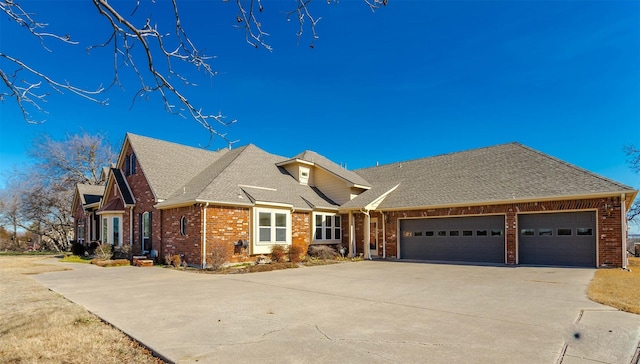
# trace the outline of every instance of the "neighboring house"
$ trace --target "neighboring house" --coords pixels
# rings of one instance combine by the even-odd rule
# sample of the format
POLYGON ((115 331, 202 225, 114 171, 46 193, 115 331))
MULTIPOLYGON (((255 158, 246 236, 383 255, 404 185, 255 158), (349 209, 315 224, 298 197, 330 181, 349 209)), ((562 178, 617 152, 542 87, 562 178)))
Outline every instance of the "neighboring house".
MULTIPOLYGON (((253 145, 214 152, 127 133, 117 164, 111 169, 99 207, 90 213, 99 217, 100 240, 112 244, 131 244, 133 253, 160 256, 181 254, 189 265, 205 267, 213 255, 223 255, 227 261, 238 261, 270 252, 272 245, 296 245, 305 250, 312 244, 343 244, 351 254, 362 254, 366 257, 513 264, 559 265, 594 267, 626 265, 625 249, 627 233, 625 214, 638 192, 631 188, 516 143, 508 144, 352 171, 347 170, 315 152, 306 151, 292 158, 286 158, 268 153, 253 145)), ((73 208, 78 232, 87 211, 73 208)))

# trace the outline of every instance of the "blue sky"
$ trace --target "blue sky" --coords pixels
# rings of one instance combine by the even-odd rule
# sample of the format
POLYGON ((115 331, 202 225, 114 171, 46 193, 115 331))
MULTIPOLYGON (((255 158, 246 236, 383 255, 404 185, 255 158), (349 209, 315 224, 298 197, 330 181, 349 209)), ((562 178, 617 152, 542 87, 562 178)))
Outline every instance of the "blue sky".
MULTIPOLYGON (((274 50, 254 49, 244 42, 244 32, 234 27, 236 12, 234 2, 188 0, 179 2, 184 27, 204 53, 216 56, 211 65, 220 73, 213 78, 187 70, 186 74, 198 81, 199 86, 185 89, 188 96, 211 113, 221 112, 239 121, 231 127, 219 129, 243 145, 249 142, 278 155, 292 156, 308 148, 352 169, 516 141, 638 189, 640 177, 629 170, 622 148, 629 144, 640 145, 640 1, 412 1, 390 0, 388 6, 372 13, 363 2, 346 0, 327 5, 326 0, 312 2, 314 14, 323 18, 317 25, 318 38, 312 50, 308 32, 299 42, 296 38, 297 22, 286 20, 285 11, 292 8, 293 1, 263 1, 262 25, 274 50)), ((111 106, 103 107, 69 94, 50 96, 45 123, 37 125, 25 124, 15 104, 9 99, 0 104, 0 171, 6 171, 25 162, 25 151, 36 134, 47 133, 58 139, 69 133, 105 131, 116 148, 120 147, 126 131, 195 146, 207 145, 208 135, 196 122, 165 113, 157 96, 130 104, 137 89, 131 71, 121 70, 124 89, 113 88, 106 94, 111 106)), ((98 17, 90 1, 24 1, 24 6, 60 34, 69 34, 82 45, 74 48, 47 41, 52 52, 46 52, 26 31, 0 18, 0 51, 21 58, 31 66, 88 88, 108 83, 113 75, 110 50, 94 50, 87 56, 84 47, 105 41, 110 34, 104 20, 98 17)), ((137 15, 152 13, 161 26, 171 19, 167 1, 161 0, 151 8, 144 2, 137 15)), ((111 2, 128 14, 133 3, 111 2)), ((213 149, 227 146, 223 141, 214 141, 213 149)))

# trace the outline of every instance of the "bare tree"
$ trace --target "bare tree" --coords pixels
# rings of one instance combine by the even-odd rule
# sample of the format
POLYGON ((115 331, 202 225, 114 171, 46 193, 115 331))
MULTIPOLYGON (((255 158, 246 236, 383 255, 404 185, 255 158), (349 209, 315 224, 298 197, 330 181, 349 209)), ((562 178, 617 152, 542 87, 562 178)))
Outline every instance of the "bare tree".
MULTIPOLYGON (((628 162, 631 169, 636 172, 640 174, 640 149, 636 148, 633 144, 629 146, 625 146, 624 150, 628 158, 628 162)), ((640 213, 640 203, 637 198, 634 203, 630 208, 627 214, 627 220, 630 222, 635 222, 639 219, 640 213)))
POLYGON ((102 184, 100 177, 102 168, 111 164, 115 156, 104 134, 91 135, 83 133, 66 136, 65 140, 57 141, 46 135, 36 138, 28 153, 34 162, 14 174, 3 192, 0 214, 0 224, 14 227, 14 235, 16 227, 41 237, 42 243, 54 250, 66 250, 70 245, 71 234, 73 229, 71 203, 76 184, 102 184))
MULTIPOLYGON (((75 86, 71 83, 46 74, 30 66, 26 61, 0 51, 0 56, 14 66, 0 69, 0 78, 5 89, 0 91, 0 101, 9 98, 15 100, 26 122, 40 122, 34 113, 40 114, 46 111, 42 105, 47 99, 48 94, 45 90, 45 86, 57 92, 67 91, 94 102, 107 105, 109 101, 100 98, 102 94, 113 85, 120 85, 120 69, 123 64, 133 69, 140 86, 132 100, 155 93, 160 95, 165 109, 169 112, 193 119, 205 128, 212 138, 217 135, 231 145, 232 141, 217 128, 235 123, 235 119, 228 120, 222 113, 211 113, 192 103, 182 90, 182 86, 197 84, 178 72, 176 64, 185 64, 203 72, 208 76, 216 75, 209 62, 212 57, 204 54, 194 43, 187 33, 182 23, 177 0, 171 0, 172 24, 157 24, 152 16, 144 17, 136 16, 142 0, 131 3, 116 3, 105 0, 92 0, 95 9, 108 25, 110 32, 103 43, 85 46, 87 50, 110 47, 113 51, 113 77, 106 87, 101 85, 90 89, 75 86), (142 48, 142 53, 133 51, 142 48)), ((60 35, 46 31, 48 24, 39 20, 21 4, 31 4, 17 0, 0 0, 0 10, 14 23, 38 39, 43 47, 47 49, 46 42, 50 40, 74 46, 80 44, 70 35, 60 35)), ((261 0, 221 0, 227 3, 235 3, 238 10, 234 25, 245 30, 247 43, 254 47, 272 50, 267 40, 268 33, 264 30, 260 19, 265 9, 261 0)), ((313 15, 309 7, 311 0, 292 0, 292 10, 286 14, 287 19, 294 18, 299 22, 298 39, 302 38, 306 31, 311 33, 310 47, 314 48, 314 41, 318 38, 316 27, 321 18, 313 15)), ((386 5, 388 0, 362 0, 373 10, 386 5)), ((324 0, 329 4, 338 0, 324 0)), ((157 6, 153 0, 146 0, 157 6)))
POLYGON ((11 228, 11 238, 14 244, 11 244, 10 248, 13 249, 17 238, 17 230, 21 225, 21 219, 19 210, 20 204, 20 191, 17 187, 18 185, 10 181, 8 184, 10 186, 0 192, 0 226, 11 228))
POLYGON ((28 154, 35 162, 34 166, 38 173, 39 177, 47 181, 54 181, 70 187, 71 191, 77 184, 85 184, 96 185, 101 184, 101 172, 103 167, 109 166, 116 156, 105 134, 98 133, 93 135, 84 132, 80 134, 68 134, 64 140, 59 141, 53 140, 50 136, 45 134, 41 135, 34 140, 28 154))

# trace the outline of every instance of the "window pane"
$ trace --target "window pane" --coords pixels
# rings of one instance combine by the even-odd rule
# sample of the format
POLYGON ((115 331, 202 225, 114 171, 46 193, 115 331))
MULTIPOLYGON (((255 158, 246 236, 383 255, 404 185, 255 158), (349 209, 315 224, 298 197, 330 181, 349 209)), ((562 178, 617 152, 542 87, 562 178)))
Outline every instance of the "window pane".
POLYGON ((103 219, 103 223, 102 238, 101 236, 102 243, 107 243, 108 241, 108 219, 106 218, 103 219))
POLYGON ((321 215, 316 215, 315 218, 315 226, 318 227, 322 226, 322 222, 323 216, 321 215))
POLYGON ((446 231, 438 231, 437 235, 443 237, 441 236, 446 236, 446 231))
POLYGON ((149 212, 145 212, 144 214, 143 212, 143 236, 144 238, 148 238, 150 235, 150 229, 149 216, 149 212))
POLYGON ((423 236, 423 232, 421 231, 415 231, 414 233, 413 231, 413 236, 419 237, 423 236))
POLYGON ((462 235, 465 236, 471 236, 473 235, 472 231, 468 230, 464 230, 466 231, 463 231, 462 235))
POLYGON ((322 240, 322 233, 323 229, 321 227, 317 227, 315 230, 315 239, 320 240, 322 240))
POLYGON ((450 231, 449 234, 449 236, 459 236, 459 231, 450 231))
POLYGON ((259 215, 259 226, 263 226, 270 227, 271 225, 271 213, 265 212, 260 212, 259 215))
POLYGON ((593 235, 593 232, 591 228, 578 228, 576 229, 577 235, 593 235))
POLYGON ((572 229, 568 228, 561 228, 557 229, 557 235, 562 236, 568 236, 572 235, 572 229))
POLYGON ((502 236, 503 231, 500 229, 492 229, 491 232, 491 236, 502 236))
POLYGON ((335 222, 334 226, 337 227, 341 227, 341 216, 336 215, 335 217, 334 215, 335 222))
POLYGON ((119 244, 119 219, 118 217, 114 217, 113 220, 113 242, 111 242, 115 245, 119 244))
POLYGON ((276 223, 276 227, 286 227, 287 225, 287 216, 286 214, 276 213, 275 215, 276 223))
POLYGON ((325 222, 327 227, 331 227, 332 225, 332 217, 330 216, 326 216, 325 222))
POLYGON ((276 241, 281 242, 287 241, 286 240, 286 228, 276 228, 276 241))
POLYGON ((339 240, 341 240, 342 236, 341 238, 341 229, 339 228, 334 228, 334 239, 339 240))
POLYGON ((327 239, 331 239, 332 235, 332 228, 325 228, 325 235, 327 239))
POLYGON ((552 236, 553 234, 553 230, 548 228, 542 228, 538 229, 538 235, 541 236, 552 236))
POLYGON ((426 231, 425 234, 425 236, 434 236, 434 231, 426 231))
POLYGON ((264 242, 272 241, 271 240, 271 228, 265 228, 261 227, 260 229, 259 227, 259 241, 264 242))
POLYGON ((477 236, 487 236, 487 230, 477 230, 476 235, 477 236))
POLYGON ((534 229, 521 229, 521 235, 524 236, 533 236, 534 234, 534 229))
POLYGON ((185 236, 186 234, 187 220, 185 216, 182 216, 181 218, 180 225, 180 229, 181 235, 185 236))

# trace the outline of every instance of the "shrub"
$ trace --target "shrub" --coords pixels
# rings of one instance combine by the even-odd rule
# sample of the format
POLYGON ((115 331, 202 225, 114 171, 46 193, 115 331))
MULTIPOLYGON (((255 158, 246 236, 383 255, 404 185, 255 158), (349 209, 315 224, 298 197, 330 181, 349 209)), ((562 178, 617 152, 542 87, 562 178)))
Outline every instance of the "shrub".
POLYGON ((311 245, 308 250, 308 255, 314 258, 321 259, 334 259, 338 256, 338 252, 333 248, 329 246, 325 245, 311 245))
POLYGON ((302 247, 295 245, 291 245, 288 250, 288 253, 289 261, 293 263, 297 263, 301 261, 302 259, 303 251, 302 247))
POLYGON ((85 253, 85 248, 83 244, 82 243, 74 242, 72 245, 71 250, 73 255, 79 256, 83 256, 85 253))
POLYGON ((94 255, 96 250, 100 244, 97 242, 91 242, 88 247, 87 251, 89 255, 94 255))
POLYGON ((285 257, 287 254, 286 247, 282 245, 273 245, 271 249, 270 257, 272 262, 275 262, 280 263, 285 261, 285 257))
POLYGON ((129 245, 124 245, 120 246, 114 247, 113 252, 113 259, 127 259, 129 258, 129 254, 131 250, 131 246, 129 245))
POLYGON ((206 264, 207 262, 207 269, 218 270, 223 267, 223 266, 226 261, 226 252, 223 246, 217 244, 212 246, 207 252, 206 264))
POLYGON ((101 260, 107 260, 111 259, 112 255, 112 247, 110 244, 104 243, 105 244, 100 244, 95 250, 95 255, 101 260))

